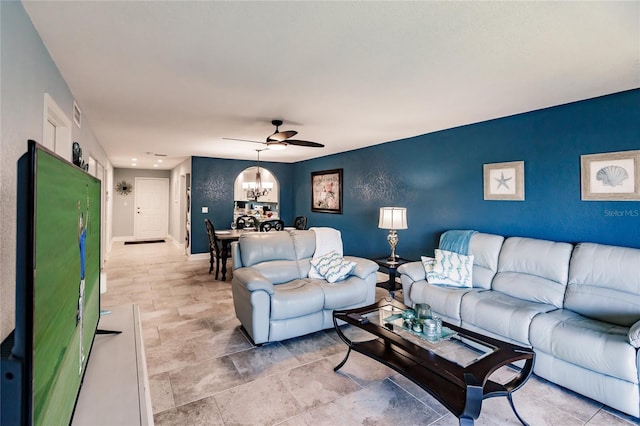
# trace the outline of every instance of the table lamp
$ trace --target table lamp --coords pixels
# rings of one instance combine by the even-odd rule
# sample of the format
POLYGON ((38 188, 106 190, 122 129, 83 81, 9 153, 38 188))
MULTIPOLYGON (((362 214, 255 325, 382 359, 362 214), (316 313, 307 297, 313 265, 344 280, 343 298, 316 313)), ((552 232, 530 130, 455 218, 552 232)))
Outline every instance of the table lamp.
POLYGON ((387 237, 388 242, 391 248, 391 253, 387 261, 396 261, 397 257, 395 253, 395 249, 399 240, 396 230, 407 229, 406 208, 400 207, 380 207, 379 226, 380 229, 389 229, 389 233, 387 237))

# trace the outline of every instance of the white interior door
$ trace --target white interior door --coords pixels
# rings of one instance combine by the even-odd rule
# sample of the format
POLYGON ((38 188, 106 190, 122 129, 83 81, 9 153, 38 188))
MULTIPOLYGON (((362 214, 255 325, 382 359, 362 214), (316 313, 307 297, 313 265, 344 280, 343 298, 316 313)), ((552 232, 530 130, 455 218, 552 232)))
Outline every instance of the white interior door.
POLYGON ((169 178, 149 178, 137 177, 135 180, 135 200, 134 223, 134 239, 139 240, 165 238, 168 233, 168 220, 169 178))

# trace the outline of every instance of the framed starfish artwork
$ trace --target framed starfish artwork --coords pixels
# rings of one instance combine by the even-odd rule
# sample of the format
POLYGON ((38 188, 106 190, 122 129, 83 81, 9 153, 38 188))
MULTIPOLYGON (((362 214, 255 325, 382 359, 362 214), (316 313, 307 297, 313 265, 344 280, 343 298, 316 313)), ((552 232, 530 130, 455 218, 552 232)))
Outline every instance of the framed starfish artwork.
POLYGON ((508 162, 487 164, 483 164, 484 200, 507 200, 522 201, 525 199, 524 182, 524 161, 508 162))

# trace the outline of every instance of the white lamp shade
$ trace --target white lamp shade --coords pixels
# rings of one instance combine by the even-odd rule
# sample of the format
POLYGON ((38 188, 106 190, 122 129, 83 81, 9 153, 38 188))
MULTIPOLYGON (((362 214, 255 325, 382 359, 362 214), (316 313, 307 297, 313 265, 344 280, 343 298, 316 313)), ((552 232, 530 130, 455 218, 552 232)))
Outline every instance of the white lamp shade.
POLYGON ((407 223, 406 208, 400 207, 380 207, 379 228, 384 229, 391 229, 395 230, 406 229, 408 228, 407 223))

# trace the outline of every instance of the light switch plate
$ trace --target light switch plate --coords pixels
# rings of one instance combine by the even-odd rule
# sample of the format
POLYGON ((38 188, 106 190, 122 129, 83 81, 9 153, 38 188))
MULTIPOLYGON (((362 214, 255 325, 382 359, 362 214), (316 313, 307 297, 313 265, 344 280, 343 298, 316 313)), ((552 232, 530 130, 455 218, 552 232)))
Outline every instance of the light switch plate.
POLYGON ((208 213, 208 207, 202 207, 201 211, 203 212, 201 213, 208 213))

